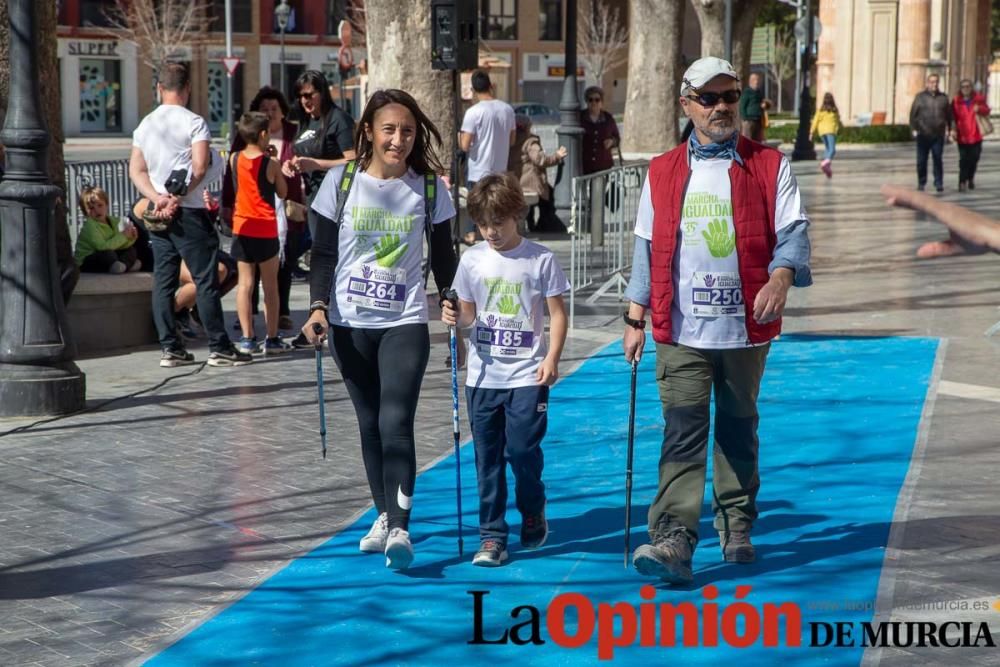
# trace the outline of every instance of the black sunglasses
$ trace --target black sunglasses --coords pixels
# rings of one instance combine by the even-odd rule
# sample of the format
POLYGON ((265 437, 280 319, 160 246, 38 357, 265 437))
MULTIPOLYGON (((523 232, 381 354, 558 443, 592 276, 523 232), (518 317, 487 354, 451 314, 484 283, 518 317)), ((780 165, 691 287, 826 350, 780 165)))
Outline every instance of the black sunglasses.
POLYGON ((741 96, 741 90, 735 89, 730 89, 721 93, 709 92, 704 92, 693 95, 688 95, 687 98, 698 103, 704 107, 714 107, 719 103, 720 99, 727 104, 733 104, 738 102, 741 96))
POLYGON ((315 91, 305 92, 300 92, 297 97, 301 99, 306 98, 310 98, 318 92, 314 90, 315 91))

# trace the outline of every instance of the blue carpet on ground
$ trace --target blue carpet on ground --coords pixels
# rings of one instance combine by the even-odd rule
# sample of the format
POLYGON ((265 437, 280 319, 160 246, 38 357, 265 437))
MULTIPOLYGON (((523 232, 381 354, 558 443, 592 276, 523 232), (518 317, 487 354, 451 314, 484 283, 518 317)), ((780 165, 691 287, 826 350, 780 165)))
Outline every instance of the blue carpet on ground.
MULTIPOLYGON (((691 664, 713 665, 734 657, 750 664, 859 664, 862 648, 809 648, 809 622, 870 621, 894 506, 910 461, 938 345, 937 340, 916 338, 837 338, 786 336, 772 346, 761 394, 761 513, 753 534, 760 560, 747 566, 722 563, 706 502, 693 587, 673 588, 623 569, 623 519, 629 370, 616 343, 602 350, 553 390, 545 449, 550 537, 544 548, 525 552, 517 543, 519 520, 511 498, 511 560, 501 569, 474 568, 469 561, 477 545, 475 475, 471 445, 461 450, 466 557, 457 558, 453 457, 444 460, 418 478, 411 528, 417 557, 412 568, 402 573, 385 570, 383 556, 358 554, 356 545, 374 518, 374 510, 309 554, 286 567, 236 603, 153 658, 152 665, 376 665, 399 664, 449 665, 515 661, 536 665, 609 664, 598 659, 598 630, 578 649, 556 645, 547 625, 546 607, 561 593, 582 593, 594 604, 623 602, 637 612, 641 603, 666 604, 693 602, 699 611, 698 647, 670 647, 633 645, 614 650, 612 664, 638 664, 672 658, 691 664), (713 621, 723 627, 726 608, 734 602, 737 586, 753 586, 743 601, 762 615, 766 603, 798 603, 803 620, 802 647, 786 647, 787 628, 782 623, 779 647, 764 647, 763 634, 748 648, 735 648, 721 636, 716 647, 704 646, 713 621), (469 645, 473 635, 473 596, 467 591, 483 591, 483 638, 496 639, 506 628, 529 619, 528 609, 512 617, 513 608, 527 604, 539 608, 541 645, 469 645), (640 598, 640 586, 656 584, 653 600, 640 598), (704 586, 715 584, 719 597, 708 603, 704 586), (835 611, 830 607, 844 603, 861 609, 835 611)), ((654 493, 662 427, 651 344, 641 365, 637 407, 632 548, 646 541, 645 512, 654 493)), ((571 610, 565 617, 565 633, 571 637, 578 633, 577 614, 571 610)), ((742 636, 754 629, 739 619, 734 630, 742 636)), ((621 624, 605 623, 611 632, 623 632, 621 624)), ((531 630, 526 625, 517 636, 528 639, 531 630)))

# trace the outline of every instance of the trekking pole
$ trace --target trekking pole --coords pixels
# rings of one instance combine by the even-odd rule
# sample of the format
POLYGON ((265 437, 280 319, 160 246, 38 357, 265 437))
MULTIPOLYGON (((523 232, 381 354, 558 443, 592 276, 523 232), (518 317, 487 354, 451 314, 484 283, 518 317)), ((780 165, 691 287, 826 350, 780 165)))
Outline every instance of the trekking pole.
POLYGON ((625 537, 624 568, 628 568, 630 549, 631 501, 632 485, 632 476, 634 445, 635 405, 636 397, 637 361, 634 357, 631 363, 631 372, 629 406, 626 476, 625 525, 625 537))
POLYGON ((323 371, 322 366, 323 346, 322 339, 318 337, 322 334, 322 326, 318 323, 313 323, 313 331, 318 336, 315 349, 317 380, 317 385, 320 425, 320 431, 322 455, 325 460, 327 452, 326 429, 324 389, 323 371))
MULTIPOLYGON (((460 452, 459 398, 458 387, 457 331, 455 326, 449 326, 449 336, 451 367, 452 397, 454 446, 455 452, 457 521, 458 533, 458 548, 459 556, 463 556, 462 519, 461 489, 460 452)), ((448 301, 457 308, 458 298, 456 291, 448 288, 443 294, 444 299, 448 301)))

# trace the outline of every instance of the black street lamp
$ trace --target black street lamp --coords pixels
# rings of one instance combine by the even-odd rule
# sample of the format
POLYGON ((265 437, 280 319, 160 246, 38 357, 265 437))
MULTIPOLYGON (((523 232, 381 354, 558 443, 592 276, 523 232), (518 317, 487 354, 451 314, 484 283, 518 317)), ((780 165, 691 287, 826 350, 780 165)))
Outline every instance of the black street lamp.
POLYGON ((577 0, 566 0, 565 74, 564 85, 559 107, 561 115, 557 134, 559 138, 559 145, 567 147, 567 155, 563 161, 562 177, 555 187, 554 202, 558 217, 570 228, 572 201, 572 180, 581 174, 582 170, 581 144, 584 131, 580 123, 581 106, 578 94, 577 67, 577 0))
POLYGON ((37 53, 33 45, 35 33, 35 2, 31 0, 9 0, 9 61, 18 65, 11 68, 6 118, 0 138, 6 147, 6 172, 0 187, 0 417, 71 413, 85 407, 85 376, 73 362, 76 350, 67 330, 64 304, 56 260, 54 206, 62 190, 49 182, 47 171, 47 150, 50 140, 39 105, 37 53))
POLYGON ((282 0, 275 8, 275 18, 280 34, 280 72, 279 76, 280 84, 280 90, 283 95, 287 95, 286 87, 285 58, 285 33, 288 25, 291 8, 285 0, 282 0))
POLYGON ((815 160, 817 156, 813 143, 809 136, 812 117, 813 113, 810 86, 812 67, 812 54, 814 42, 814 25, 815 21, 812 11, 812 0, 803 0, 805 9, 804 16, 807 27, 807 34, 806 47, 801 58, 802 84, 799 107, 799 125, 794 149, 791 157, 793 161, 804 160, 815 160))

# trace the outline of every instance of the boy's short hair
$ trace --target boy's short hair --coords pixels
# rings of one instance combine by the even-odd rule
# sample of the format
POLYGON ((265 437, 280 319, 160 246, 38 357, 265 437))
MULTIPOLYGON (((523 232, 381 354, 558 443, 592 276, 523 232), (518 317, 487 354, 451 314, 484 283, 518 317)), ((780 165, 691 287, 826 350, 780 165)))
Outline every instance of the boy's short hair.
POLYGON ((106 206, 110 207, 110 200, 108 194, 101 188, 95 186, 82 189, 80 194, 78 204, 84 215, 89 215, 88 209, 91 204, 99 201, 103 202, 106 206))
POLYGON ((243 113, 237 124, 237 130, 240 137, 247 145, 256 144, 260 133, 268 129, 270 122, 269 118, 265 113, 253 111, 243 113))
POLYGON ((512 174, 508 172, 501 174, 493 174, 486 176, 479 180, 468 195, 467 202, 468 211, 471 217, 476 223, 481 225, 498 224, 510 218, 517 219, 522 216, 526 206, 519 180, 512 174))

